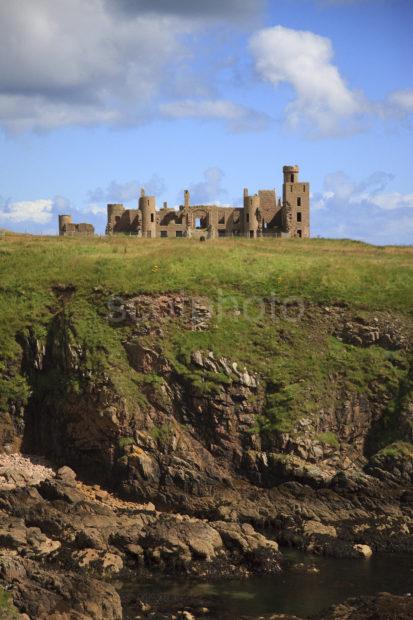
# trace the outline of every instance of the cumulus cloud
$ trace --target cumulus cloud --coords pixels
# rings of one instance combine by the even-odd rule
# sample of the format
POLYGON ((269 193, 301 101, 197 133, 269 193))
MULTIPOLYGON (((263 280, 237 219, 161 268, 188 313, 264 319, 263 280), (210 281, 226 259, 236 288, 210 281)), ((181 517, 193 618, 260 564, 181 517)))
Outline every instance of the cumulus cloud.
POLYGON ((164 180, 155 173, 150 179, 145 182, 136 180, 132 180, 122 183, 112 180, 105 188, 99 187, 89 191, 87 198, 87 204, 84 210, 89 211, 95 214, 102 213, 106 213, 106 207, 107 203, 127 203, 133 200, 137 200, 140 193, 140 189, 144 188, 147 194, 156 196, 163 193, 166 188, 164 180))
MULTIPOLYGON (((379 195, 373 196, 371 199, 372 202, 381 208, 390 210, 403 209, 408 208, 413 209, 413 194, 402 194, 398 192, 391 193, 386 193, 379 195)), ((413 212, 410 216, 413 217, 413 212)))
POLYGON ((225 175, 223 170, 216 166, 215 167, 211 167, 204 171, 204 180, 190 184, 189 188, 192 204, 209 204, 213 202, 217 204, 219 203, 219 198, 224 196, 228 193, 226 191, 222 186, 222 182, 225 175))
POLYGON ((0 93, 0 122, 5 128, 14 133, 35 129, 39 131, 48 130, 70 125, 83 126, 102 124, 114 124, 122 122, 122 116, 119 110, 100 108, 98 103, 83 104, 79 102, 73 102, 69 103, 62 100, 51 101, 44 95, 5 95, 0 93))
POLYGON ((221 120, 228 123, 229 130, 235 133, 248 130, 251 131, 261 131, 268 127, 270 119, 267 115, 238 104, 225 100, 185 99, 162 104, 160 107, 160 111, 163 116, 176 119, 183 118, 193 118, 207 120, 221 120))
MULTIPOLYGON (((68 126, 108 125, 115 126, 144 124, 156 118, 189 118, 224 122, 231 132, 258 131, 266 128, 271 121, 270 116, 219 96, 220 80, 225 78, 224 58, 213 65, 207 61, 216 56, 216 42, 222 38, 228 49, 228 34, 235 25, 247 25, 249 29, 256 27, 266 0, 211 0, 207 2, 159 0, 14 0, 0 3, 0 126, 10 131, 47 130, 68 126), (223 26, 226 37, 214 38, 215 45, 200 45, 200 40, 215 27, 215 36, 223 26), (188 84, 192 90, 192 98, 180 99, 188 84)), ((308 135, 322 137, 360 130, 365 113, 375 113, 383 117, 403 117, 413 112, 412 91, 396 91, 384 102, 372 104, 348 86, 333 61, 333 48, 330 40, 313 33, 278 26, 257 31, 249 40, 258 76, 275 86, 285 82, 293 88, 294 99, 287 107, 285 116, 289 127, 307 130, 308 135)), ((245 62, 239 58, 233 62, 234 71, 245 74, 245 62)))
POLYGON ((390 103, 391 103, 398 107, 402 110, 409 112, 413 112, 413 90, 398 90, 400 91, 395 91, 390 95, 389 99, 390 103))
POLYGON ((9 129, 48 128, 72 124, 135 122, 146 119, 151 116, 150 103, 161 93, 167 73, 166 68, 184 62, 188 53, 180 38, 194 29, 188 20, 171 15, 162 17, 140 12, 129 18, 109 12, 103 0, 38 0, 35 4, 29 0, 16 0, 12 3, 0 2, 0 122, 9 129))
POLYGON ((339 171, 326 176, 324 183, 324 191, 314 194, 312 198, 312 226, 313 234, 331 237, 338 237, 355 238, 378 244, 410 244, 413 233, 413 194, 404 194, 386 191, 387 186, 395 177, 390 173, 378 171, 361 181, 356 182, 343 172, 339 171))
MULTIPOLYGON (((211 26, 220 19, 227 27, 239 18, 251 18, 264 3, 260 0, 213 0, 206 2, 154 0, 38 0, 16 0, 0 4, 0 125, 11 131, 46 130, 68 125, 119 124, 137 124, 150 121, 157 113, 158 101, 173 98, 176 93, 176 75, 190 75, 195 88, 197 79, 191 66, 193 52, 189 35, 201 32, 207 24, 211 26)), ((209 91, 207 82, 197 87, 198 93, 209 91)))
POLYGON ((379 102, 375 107, 378 114, 383 117, 398 118, 402 117, 403 118, 413 113, 413 89, 407 89, 405 90, 396 90, 389 94, 383 102, 379 102))
POLYGON ((38 224, 47 224, 52 220, 53 214, 53 201, 49 199, 38 199, 36 200, 32 200, 15 202, 7 201, 0 206, 0 221, 6 225, 20 224, 24 222, 38 224))
POLYGON ((58 194, 52 198, 15 201, 8 199, 0 198, 0 228, 10 229, 17 232, 22 232, 29 231, 33 234, 37 234, 56 235, 58 231, 58 214, 68 214, 73 217, 73 221, 78 223, 86 221, 93 224, 98 232, 104 232, 105 220, 101 215, 106 213, 106 205, 103 210, 91 208, 77 207, 67 198, 58 194))
POLYGON ((333 63, 333 47, 329 39, 310 32, 290 29, 281 25, 257 31, 250 39, 250 49, 254 59, 256 71, 261 78, 276 87, 282 83, 287 83, 294 89, 294 99, 286 108, 286 121, 291 128, 303 128, 313 135, 329 136, 356 130, 359 126, 357 120, 366 109, 362 96, 349 88, 337 68, 333 63))

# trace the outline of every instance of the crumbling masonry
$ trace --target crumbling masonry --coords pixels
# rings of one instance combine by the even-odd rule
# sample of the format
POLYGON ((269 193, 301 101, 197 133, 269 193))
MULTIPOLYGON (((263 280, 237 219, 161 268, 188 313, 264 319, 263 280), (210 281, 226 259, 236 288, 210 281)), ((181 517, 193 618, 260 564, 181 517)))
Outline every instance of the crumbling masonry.
POLYGON ((94 235, 94 228, 92 224, 84 223, 79 223, 77 224, 72 222, 72 217, 69 215, 59 215, 59 236, 77 236, 86 237, 94 235))
MULTIPOLYGON (((258 237, 291 237, 306 238, 310 236, 310 216, 309 183, 299 181, 299 166, 283 166, 284 177, 282 199, 277 199, 275 189, 267 190, 259 190, 255 195, 249 195, 248 189, 244 189, 243 207, 227 207, 216 205, 191 205, 189 190, 184 191, 184 204, 179 206, 178 210, 168 207, 166 201, 161 209, 157 210, 155 196, 147 196, 142 188, 137 209, 125 209, 122 203, 108 204, 106 234, 128 234, 146 238, 185 237, 192 237, 200 239, 235 236, 258 237)), ((60 222, 60 234, 76 234, 72 232, 62 232, 62 222, 60 222)))

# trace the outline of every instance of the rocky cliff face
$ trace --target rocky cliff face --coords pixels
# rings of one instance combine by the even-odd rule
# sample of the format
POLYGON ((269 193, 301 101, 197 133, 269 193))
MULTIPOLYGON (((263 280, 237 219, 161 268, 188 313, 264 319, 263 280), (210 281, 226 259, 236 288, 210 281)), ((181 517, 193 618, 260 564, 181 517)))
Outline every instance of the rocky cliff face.
MULTIPOLYGON (((408 442, 412 439, 412 411, 409 324, 396 317, 392 323, 389 315, 378 315, 369 320, 358 316, 350 322, 347 308, 323 308, 311 306, 301 309, 301 324, 342 341, 352 341, 352 348, 376 346, 399 352, 389 365, 402 367, 403 373, 378 375, 363 387, 344 381, 337 369, 329 374, 326 393, 313 400, 311 413, 305 401, 291 416, 287 428, 271 423, 271 405, 282 388, 253 369, 205 349, 195 350, 184 359, 171 358, 164 332, 174 324, 180 329, 203 331, 210 329, 210 311, 199 299, 194 303, 181 295, 157 297, 143 296, 130 299, 117 311, 121 316, 112 329, 124 329, 123 345, 132 377, 137 383, 136 398, 127 398, 107 367, 101 368, 90 361, 90 353, 77 337, 75 328, 63 309, 50 324, 46 338, 42 343, 30 331, 19 336, 22 352, 22 370, 30 385, 32 394, 26 411, 22 413, 17 402, 11 405, 9 415, 14 421, 14 435, 22 435, 26 447, 74 465, 136 497, 178 504, 189 496, 204 497, 233 488, 235 478, 239 483, 268 488, 289 480, 302 480, 316 486, 329 483, 338 472, 378 469, 379 462, 391 468, 391 449, 386 458, 372 457, 379 446, 380 434, 387 431, 390 439, 408 442)), ((411 473, 408 464, 395 468, 405 482, 410 481, 411 473)), ((277 413, 289 412, 289 401, 279 399, 277 413)), ((393 457, 403 461, 403 452, 396 448, 393 457)))
MULTIPOLYGON (((17 335, 21 350, 20 375, 31 389, 28 402, 10 401, 0 426, 3 449, 10 452, 16 446, 47 456, 58 465, 70 465, 87 481, 102 484, 134 502, 153 502, 158 510, 179 511, 189 518, 152 512, 133 514, 88 506, 72 480, 44 481, 24 496, 13 490, 2 496, 0 507, 9 519, 2 534, 10 549, 24 549, 24 561, 11 558, 1 569, 4 583, 15 574, 22 602, 27 588, 44 588, 42 574, 33 572, 40 548, 47 548, 47 557, 61 564, 67 555, 75 569, 93 566, 99 576, 132 563, 134 568, 226 575, 238 570, 265 572, 279 570, 280 560, 274 540, 314 552, 350 557, 363 555, 364 549, 412 551, 413 505, 411 324, 407 318, 383 313, 355 317, 348 307, 304 306, 294 309, 271 307, 276 320, 285 321, 285 313, 294 313, 294 326, 312 347, 312 335, 332 344, 322 369, 325 390, 316 390, 299 375, 289 387, 282 378, 265 376, 265 359, 255 366, 215 353, 208 345, 208 332, 213 329, 213 315, 205 300, 176 295, 130 297, 114 307, 104 321, 122 343, 123 357, 113 355, 110 342, 92 346, 79 334, 73 315, 64 302, 41 338, 31 329, 17 335), (176 353, 173 343, 175 331, 200 334, 203 346, 176 353), (334 358, 336 342, 341 355, 355 356, 351 374, 340 372, 344 357, 334 358), (381 368, 366 367, 365 350, 380 352, 381 368), (259 531, 271 532, 270 538, 260 537, 259 531)), ((95 617, 120 618, 118 595, 105 589, 101 594, 111 612, 96 611, 95 617)), ((294 356, 294 330, 280 329, 280 350, 294 356)), ((56 597, 70 598, 70 587, 77 588, 75 577, 65 588, 58 586, 56 597)), ((93 582, 82 585, 93 590, 93 582)))

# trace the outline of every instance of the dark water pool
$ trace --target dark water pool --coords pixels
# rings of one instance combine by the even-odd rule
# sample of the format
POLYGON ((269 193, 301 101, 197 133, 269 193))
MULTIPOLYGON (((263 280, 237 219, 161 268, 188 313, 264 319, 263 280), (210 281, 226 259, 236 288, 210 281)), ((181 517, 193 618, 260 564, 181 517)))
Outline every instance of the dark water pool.
POLYGON ((358 595, 373 594, 382 591, 398 594, 413 593, 413 557, 398 555, 376 555, 369 559, 343 560, 305 555, 295 551, 284 551, 285 560, 284 573, 269 577, 255 577, 248 580, 235 580, 216 582, 196 582, 187 580, 165 579, 139 584, 138 591, 142 599, 152 601, 156 606, 166 610, 187 605, 194 607, 204 606, 212 609, 215 620, 227 620, 274 612, 294 614, 304 617, 317 614, 330 605, 358 595))

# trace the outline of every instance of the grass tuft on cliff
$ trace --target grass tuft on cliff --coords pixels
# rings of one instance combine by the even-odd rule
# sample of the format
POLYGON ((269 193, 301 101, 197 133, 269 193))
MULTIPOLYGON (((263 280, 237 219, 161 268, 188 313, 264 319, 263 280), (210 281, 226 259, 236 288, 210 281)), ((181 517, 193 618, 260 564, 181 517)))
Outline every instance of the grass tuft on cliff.
POLYGON ((0 587, 0 620, 18 620, 21 616, 17 609, 13 604, 13 601, 11 596, 4 588, 0 587))

